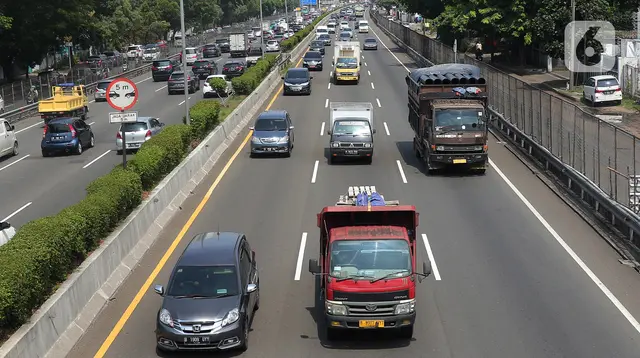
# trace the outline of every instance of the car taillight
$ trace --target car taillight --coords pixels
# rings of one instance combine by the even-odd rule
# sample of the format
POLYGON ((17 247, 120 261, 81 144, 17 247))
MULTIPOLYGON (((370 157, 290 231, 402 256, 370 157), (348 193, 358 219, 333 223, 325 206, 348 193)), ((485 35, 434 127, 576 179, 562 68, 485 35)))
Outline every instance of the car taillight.
POLYGON ((44 139, 48 131, 48 125, 45 125, 44 128, 43 133, 43 137, 44 139))
POLYGON ((71 133, 72 137, 72 138, 76 138, 77 133, 73 126, 69 124, 68 127, 71 133))
POLYGON ((145 138, 145 140, 151 138, 152 134, 152 133, 149 129, 146 133, 145 138))
POLYGON ((188 81, 191 81, 191 76, 188 76, 188 81))
POLYGON ((237 66, 237 70, 243 70, 243 66, 239 66, 238 68, 237 66))
POLYGON ((173 67, 174 66, 170 65, 166 67, 168 68, 166 69, 171 70, 173 67))
POLYGON ((228 71, 229 70, 226 66, 225 68, 224 66, 223 71, 228 71))
POLYGON ((618 88, 614 91, 619 92, 621 91, 621 90, 620 86, 619 88, 618 88))
POLYGON ((122 139, 122 137, 121 132, 117 132, 117 137, 116 135, 117 139, 122 139))
POLYGON ((151 67, 152 71, 156 71, 159 69, 157 67, 153 66, 152 65, 152 69, 151 67))

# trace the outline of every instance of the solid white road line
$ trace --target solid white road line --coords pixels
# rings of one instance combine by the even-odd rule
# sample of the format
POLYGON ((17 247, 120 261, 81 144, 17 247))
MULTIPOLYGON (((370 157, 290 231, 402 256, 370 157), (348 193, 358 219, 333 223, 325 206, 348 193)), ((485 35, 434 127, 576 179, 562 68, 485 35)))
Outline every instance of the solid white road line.
POLYGON ((302 268, 307 237, 308 233, 307 232, 303 232, 302 234, 300 246, 297 260, 295 274, 294 279, 295 281, 299 281, 301 276, 302 268))
POLYGON ((383 122, 383 125, 385 129, 385 130, 386 133, 389 137, 390 133, 388 126, 386 122, 383 122))
POLYGON ((312 174, 311 183, 316 183, 317 175, 318 170, 319 162, 320 161, 316 160, 314 166, 313 172, 312 174))
POLYGON ((43 125, 41 124, 43 123, 40 122, 36 123, 24 128, 14 132, 16 133, 14 134, 18 134, 32 128, 36 126, 43 125))
POLYGON ((162 90, 168 86, 166 85, 165 85, 161 87, 156 90, 154 91, 156 92, 160 92, 158 91, 162 90))
POLYGON ((426 234, 422 233, 422 237, 425 247, 427 251, 428 258, 430 262, 431 268, 435 279, 439 281, 441 280, 441 277, 434 257, 433 252, 426 234))
POLYGON ((88 102, 90 103, 95 103, 95 99, 90 101, 88 102))
POLYGON ((537 210, 509 179, 490 158, 489 163, 496 172, 509 187, 538 220, 542 225, 569 255, 605 295, 620 312, 625 317, 638 333, 640 333, 640 324, 626 308, 585 263, 571 248, 564 240, 537 210))
POLYGON ((391 55, 395 58, 397 62, 401 64, 401 66, 403 66, 407 72, 410 72, 410 70, 405 66, 403 62, 399 60, 399 59, 387 46, 380 38, 375 31, 371 30, 374 35, 391 55))
POLYGON ((381 104, 380 100, 377 98, 376 97, 376 101, 379 108, 383 107, 381 105, 381 104))
POLYGON ((1 220, 0 221, 5 222, 9 220, 16 215, 31 205, 32 205, 32 202, 29 202, 27 203, 18 209, 5 218, 1 220))
POLYGON ((324 135, 325 127, 325 122, 322 122, 320 132, 320 136, 323 136, 324 135))
POLYGON ((92 122, 87 125, 94 125, 95 123, 96 122, 92 122))
POLYGON ((401 176, 403 183, 407 184, 407 180, 401 164, 400 160, 396 160, 397 166, 401 176))
POLYGON ((373 82, 371 82, 371 88, 375 90, 375 87, 373 82))
POLYGON ((0 171, 4 170, 17 163, 25 159, 31 155, 26 155, 22 157, 0 168, 0 171))
POLYGON ((96 162, 100 159, 105 156, 111 152, 111 150, 108 150, 102 154, 81 168, 85 169, 87 168, 96 162))
POLYGON ((146 81, 151 79, 153 77, 149 77, 147 78, 146 78, 137 82, 135 82, 135 84, 139 84, 146 81))
POLYGON ((326 99, 325 102, 325 107, 326 109, 329 105, 329 99, 326 99))

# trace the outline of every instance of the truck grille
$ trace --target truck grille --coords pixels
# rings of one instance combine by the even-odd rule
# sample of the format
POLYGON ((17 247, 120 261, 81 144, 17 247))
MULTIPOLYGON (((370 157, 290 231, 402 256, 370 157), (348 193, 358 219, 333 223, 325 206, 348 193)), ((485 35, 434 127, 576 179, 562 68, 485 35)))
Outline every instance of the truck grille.
POLYGON ((483 146, 481 145, 443 145, 445 146, 439 145, 435 146, 439 149, 436 151, 441 152, 445 152, 468 153, 476 153, 484 151, 482 150, 483 146), (441 147, 443 148, 438 148, 441 147))
POLYGON ((348 315, 357 317, 358 316, 377 317, 390 316, 394 315, 395 305, 396 307, 397 302, 376 302, 368 303, 350 302, 345 303, 348 310, 348 315))
POLYGON ((333 297, 333 301, 340 301, 345 303, 345 304, 354 302, 367 303, 398 301, 402 300, 409 299, 409 290, 403 290, 401 291, 386 292, 370 293, 361 293, 347 292, 335 291, 333 297))
POLYGON ((339 143, 340 148, 362 148, 364 147, 364 143, 339 143))

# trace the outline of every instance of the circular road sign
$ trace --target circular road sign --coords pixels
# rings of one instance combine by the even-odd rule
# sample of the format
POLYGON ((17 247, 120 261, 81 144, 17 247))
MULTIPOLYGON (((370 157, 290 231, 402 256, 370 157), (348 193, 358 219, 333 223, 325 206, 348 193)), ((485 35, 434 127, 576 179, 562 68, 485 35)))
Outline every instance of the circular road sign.
POLYGON ((134 82, 126 78, 117 78, 110 83, 106 90, 106 98, 109 105, 113 108, 119 111, 125 111, 131 108, 136 104, 139 95, 137 87, 134 82))

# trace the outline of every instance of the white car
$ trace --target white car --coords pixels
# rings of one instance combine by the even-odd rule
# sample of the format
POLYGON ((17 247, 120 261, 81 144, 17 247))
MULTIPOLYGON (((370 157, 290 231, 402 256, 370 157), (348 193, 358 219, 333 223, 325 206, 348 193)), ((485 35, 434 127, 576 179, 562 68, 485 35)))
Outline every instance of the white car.
POLYGON ((142 45, 130 45, 127 49, 127 57, 130 59, 142 58, 144 50, 142 45))
POLYGON ((0 113, 4 113, 5 111, 5 103, 3 98, 1 94, 0 97, 0 113))
POLYGON ((227 80, 225 75, 217 74, 219 75, 211 75, 206 78, 202 90, 203 94, 203 98, 216 97, 220 96, 224 97, 228 96, 233 93, 233 89, 231 81, 227 80), (217 93, 216 90, 209 85, 209 80, 215 78, 219 78, 223 80, 227 83, 226 89, 225 89, 224 93, 217 93))
POLYGON ((199 54, 197 49, 193 47, 189 47, 185 49, 186 59, 186 63, 189 67, 190 66, 199 59, 199 54))
POLYGON ((8 242, 15 236, 16 232, 15 228, 11 226, 8 222, 0 222, 0 247, 8 242))
POLYGON ((18 143, 15 132, 15 127, 8 122, 7 120, 0 118, 0 157, 9 156, 14 156, 18 154, 18 143))
POLYGON ((342 21, 340 24, 340 30, 345 30, 343 29, 349 28, 349 22, 345 21, 342 21))
POLYGON ((146 61, 152 61, 157 60, 160 54, 159 48, 155 47, 151 47, 153 48, 148 48, 144 50, 143 56, 143 60, 146 61))
POLYGON ((330 34, 334 34, 336 33, 336 29, 337 25, 335 22, 331 22, 327 24, 328 33, 330 34))
POLYGON ((622 91, 618 80, 616 77, 609 75, 600 75, 591 77, 584 83, 583 96, 585 100, 590 102, 594 106, 600 103, 612 102, 618 105, 622 103, 622 91))
POLYGON ((278 52, 280 51, 280 47, 278 41, 274 40, 268 40, 266 44, 265 51, 268 52, 278 52))
POLYGON ((353 39, 354 34, 353 30, 351 28, 347 27, 347 28, 342 29, 342 33, 349 33, 351 39, 352 37, 353 39))
POLYGON ((361 33, 367 33, 369 32, 369 28, 368 23, 367 21, 360 21, 358 24, 358 32, 361 33))

